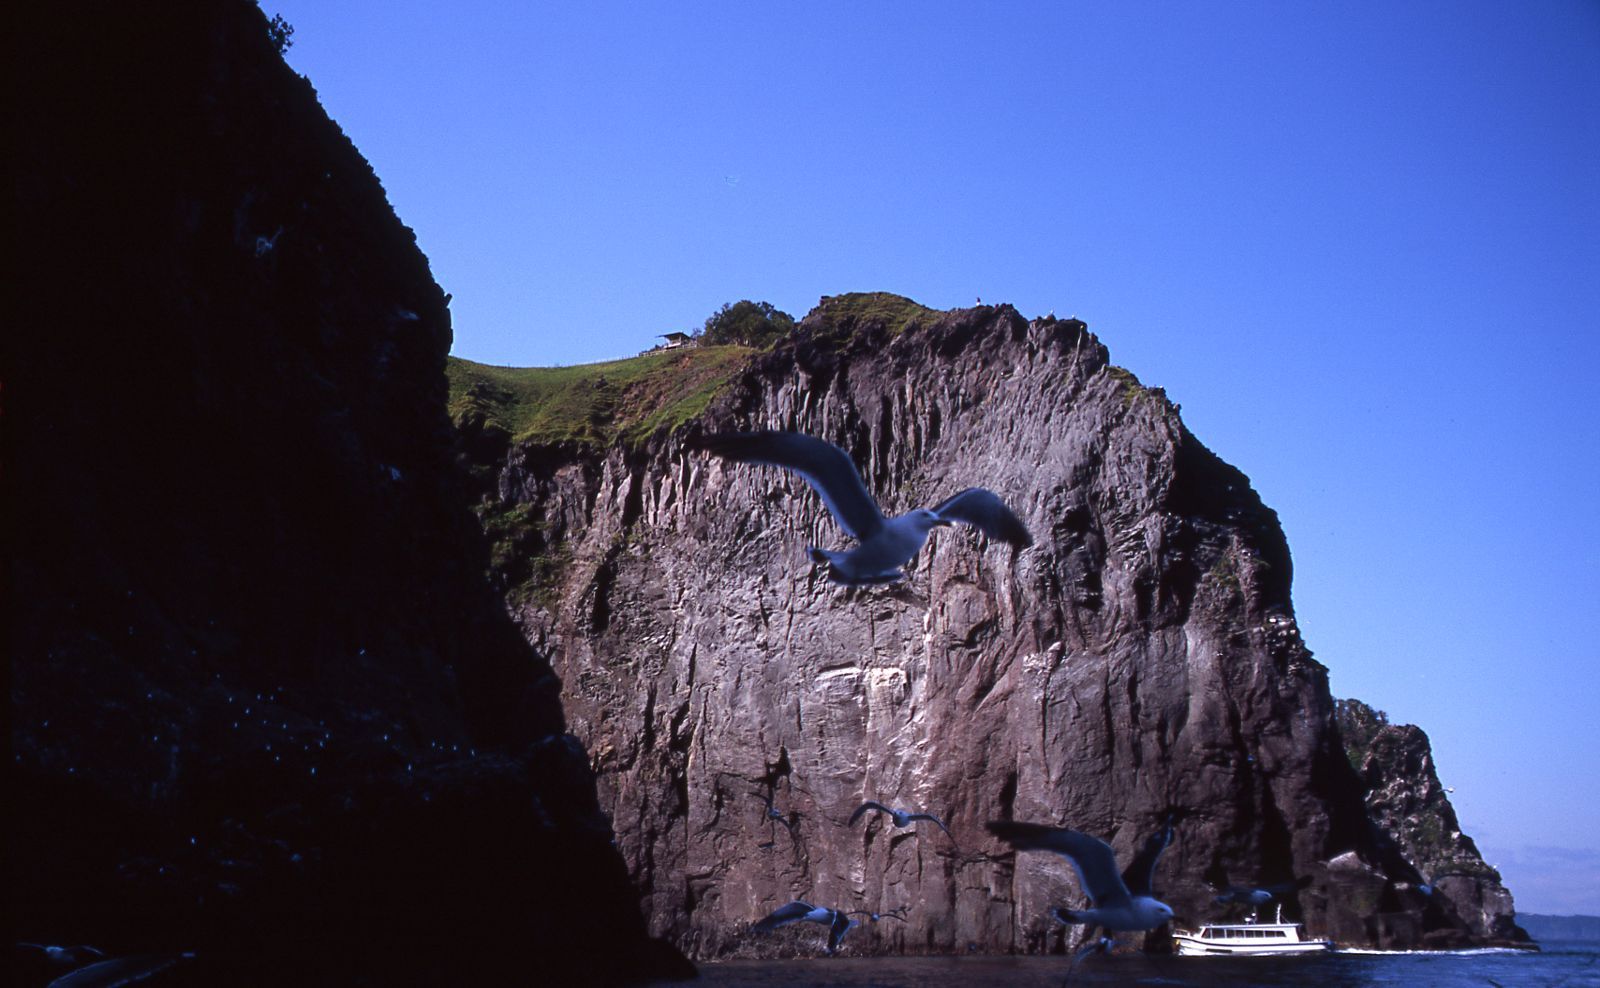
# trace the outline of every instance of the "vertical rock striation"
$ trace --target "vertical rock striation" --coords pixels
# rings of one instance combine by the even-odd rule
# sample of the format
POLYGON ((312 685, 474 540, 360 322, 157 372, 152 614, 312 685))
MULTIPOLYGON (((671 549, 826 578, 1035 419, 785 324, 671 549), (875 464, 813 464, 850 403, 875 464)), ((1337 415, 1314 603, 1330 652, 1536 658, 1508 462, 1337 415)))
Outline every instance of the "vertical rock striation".
POLYGON ((747 924, 793 896, 843 908, 909 909, 908 922, 872 925, 849 949, 894 952, 1056 949, 1062 940, 1046 909, 1078 895, 1063 863, 1003 854, 981 828, 991 817, 1055 821, 1104 836, 1125 855, 1170 812, 1181 834, 1158 873, 1158 889, 1182 916, 1209 915, 1208 877, 1269 883, 1308 873, 1314 881, 1291 905, 1315 930, 1352 943, 1394 942, 1369 922, 1407 874, 1386 859, 1341 744, 1325 672, 1301 642, 1290 600, 1290 554, 1277 520, 1240 474, 1191 436, 1166 396, 1109 363, 1106 348, 1077 320, 1025 320, 1007 305, 938 313, 883 295, 824 299, 791 340, 753 361, 696 423, 637 445, 504 443, 496 460, 476 464, 488 480, 484 510, 505 546, 535 547, 540 565, 510 569, 511 606, 530 641, 553 657, 573 729, 587 746, 652 929, 697 957, 788 952, 798 938, 750 936, 747 924), (964 528, 938 530, 901 587, 847 591, 824 582, 806 560, 806 545, 841 546, 845 538, 801 480, 777 470, 719 462, 689 448, 694 434, 744 428, 799 429, 846 447, 888 514, 930 504, 970 484, 1002 494, 1032 529, 1038 543, 1020 554, 964 528), (955 833, 896 831, 878 814, 848 828, 845 820, 864 797, 939 814, 955 833), (792 827, 767 819, 766 795, 792 827))
POLYGON ((599 981, 683 969, 673 952, 648 940, 581 747, 568 733, 548 663, 528 647, 483 577, 488 549, 471 515, 446 410, 447 302, 367 164, 273 49, 261 10, 243 0, 37 6, 14 15, 13 213, 19 234, 18 301, 5 333, 3 375, 10 694, 6 882, 9 927, 27 941, 94 944, 110 952, 197 951, 206 983, 450 983, 542 953, 549 965, 580 957, 599 981))

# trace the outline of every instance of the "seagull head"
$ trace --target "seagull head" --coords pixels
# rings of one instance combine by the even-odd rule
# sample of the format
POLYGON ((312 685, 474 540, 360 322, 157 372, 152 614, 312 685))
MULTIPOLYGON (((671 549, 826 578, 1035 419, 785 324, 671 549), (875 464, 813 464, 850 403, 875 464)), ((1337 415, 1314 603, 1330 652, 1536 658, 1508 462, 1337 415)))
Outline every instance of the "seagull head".
POLYGON ((935 527, 946 527, 951 526, 953 522, 942 517, 930 509, 916 509, 909 513, 907 517, 911 518, 917 527, 925 531, 930 531, 935 527))

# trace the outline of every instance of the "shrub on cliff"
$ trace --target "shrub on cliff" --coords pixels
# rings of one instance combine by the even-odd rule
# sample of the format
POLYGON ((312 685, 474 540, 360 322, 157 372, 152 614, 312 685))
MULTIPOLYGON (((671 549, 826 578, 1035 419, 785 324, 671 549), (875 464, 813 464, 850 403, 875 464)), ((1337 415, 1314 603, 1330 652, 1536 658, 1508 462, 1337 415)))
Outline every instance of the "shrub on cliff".
POLYGON ((705 321, 704 327, 695 335, 703 345, 737 344, 755 347, 766 347, 789 335, 794 330, 795 320, 790 314, 777 309, 771 303, 742 300, 735 303, 725 304, 705 321))
POLYGON ((269 20, 268 31, 269 38, 278 52, 283 55, 293 44, 292 36, 295 32, 294 27, 280 14, 276 14, 269 20))
POLYGON ((1335 715, 1350 763, 1359 775, 1362 771, 1366 756, 1379 732, 1390 724, 1387 714, 1355 699, 1335 699, 1335 715))

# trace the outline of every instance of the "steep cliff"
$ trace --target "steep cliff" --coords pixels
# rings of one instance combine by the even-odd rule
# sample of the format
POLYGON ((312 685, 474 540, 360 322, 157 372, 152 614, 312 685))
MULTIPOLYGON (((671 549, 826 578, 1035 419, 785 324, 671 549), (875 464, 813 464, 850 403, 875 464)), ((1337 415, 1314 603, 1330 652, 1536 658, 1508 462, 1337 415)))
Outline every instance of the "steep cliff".
POLYGON ((1454 810, 1436 773, 1428 735, 1415 725, 1391 725, 1384 714, 1356 700, 1338 700, 1337 717, 1351 763, 1363 782, 1366 806, 1387 847, 1398 853, 1417 873, 1415 884, 1427 897, 1419 916, 1431 944, 1454 944, 1471 940, 1525 941, 1528 935, 1516 925, 1513 899, 1495 868, 1484 862, 1472 838, 1462 832, 1454 810))
POLYGON ((1125 855, 1170 812, 1181 836, 1160 867, 1158 889, 1182 916, 1208 916, 1211 881, 1314 880, 1289 906, 1316 930, 1348 943, 1411 945, 1423 932, 1382 921, 1415 876, 1382 847, 1343 749, 1324 670, 1302 644, 1290 600, 1290 555, 1277 520, 1242 475, 1199 444, 1165 396, 1116 366, 1082 322, 1023 318, 1007 305, 939 313, 881 293, 824 299, 789 340, 729 377, 703 414, 680 429, 609 441, 561 440, 494 427, 482 410, 456 405, 484 490, 481 514, 500 545, 502 587, 529 640, 552 656, 573 729, 587 745, 652 928, 697 957, 809 950, 804 936, 752 936, 747 924, 793 896, 847 908, 908 909, 907 922, 871 925, 848 949, 896 952, 1056 949, 1063 935, 1046 911, 1077 896, 1069 868, 1044 856, 1011 857, 984 835, 982 821, 999 817, 1062 822, 1106 837, 1125 855), (841 590, 812 571, 804 547, 841 545, 845 538, 804 483, 777 470, 718 462, 691 448, 696 435, 737 428, 797 429, 847 447, 887 514, 930 503, 971 484, 995 489, 1022 515, 1038 542, 1018 553, 963 528, 938 530, 901 587, 841 590), (940 814, 954 833, 896 831, 876 815, 850 828, 849 813, 865 798, 940 814))
POLYGON ((12 211, 21 250, 3 356, 10 704, 5 885, 9 927, 21 940, 93 944, 110 953, 193 950, 192 983, 451 983, 541 954, 549 967, 580 958, 596 980, 683 969, 681 957, 648 938, 580 745, 566 733, 556 682, 483 579, 488 548, 469 510, 469 485, 454 459, 443 369, 451 332, 445 298, 369 167, 271 45, 264 15, 246 0, 36 5, 12 14, 12 211))

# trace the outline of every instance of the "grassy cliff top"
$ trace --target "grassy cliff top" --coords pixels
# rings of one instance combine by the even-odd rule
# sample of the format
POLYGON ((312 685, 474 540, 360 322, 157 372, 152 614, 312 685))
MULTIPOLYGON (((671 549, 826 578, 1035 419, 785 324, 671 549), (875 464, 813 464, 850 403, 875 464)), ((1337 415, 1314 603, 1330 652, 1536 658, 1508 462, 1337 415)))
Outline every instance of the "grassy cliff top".
POLYGON ((757 351, 741 346, 729 345, 654 351, 627 359, 563 367, 510 368, 484 365, 451 356, 447 363, 451 419, 458 423, 481 416, 485 424, 503 429, 516 441, 552 442, 574 440, 605 444, 619 438, 636 443, 663 426, 674 427, 698 415, 757 351))
POLYGON ((875 325, 881 326, 893 335, 899 334, 914 324, 926 326, 931 325, 947 313, 929 308, 903 296, 885 292, 851 293, 824 297, 817 307, 806 317, 806 321, 819 321, 829 329, 852 329, 858 326, 875 325))
MULTIPOLYGON (((450 415, 457 425, 476 418, 509 434, 514 441, 554 442, 568 440, 607 444, 618 439, 635 444, 662 427, 673 428, 701 413, 721 389, 760 351, 739 344, 652 351, 622 360, 563 367, 514 368, 485 365, 455 357, 449 357, 450 415)), ((826 335, 841 334, 845 338, 866 327, 877 326, 896 336, 914 325, 930 325, 946 314, 904 297, 884 292, 842 294, 823 298, 805 321, 826 335)))

